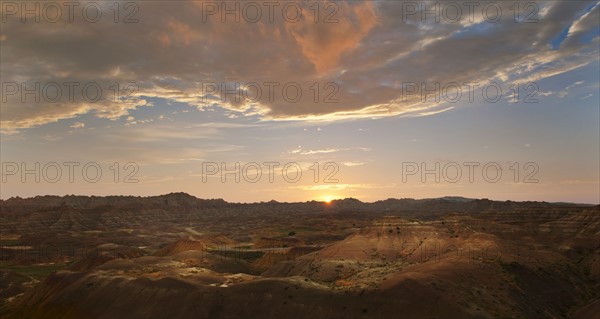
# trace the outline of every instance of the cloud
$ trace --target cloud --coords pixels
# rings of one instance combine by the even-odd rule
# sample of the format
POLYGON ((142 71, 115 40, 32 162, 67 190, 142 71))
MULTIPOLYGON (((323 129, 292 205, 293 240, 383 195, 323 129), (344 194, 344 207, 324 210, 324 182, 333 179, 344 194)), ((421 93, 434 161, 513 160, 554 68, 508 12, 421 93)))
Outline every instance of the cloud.
POLYGON ((291 151, 302 155, 306 155, 325 154, 339 152, 340 150, 341 149, 336 149, 330 148, 332 149, 323 149, 313 150, 301 151, 297 152, 298 150, 291 151))
POLYGON ((565 90, 568 90, 572 88, 580 85, 584 83, 586 81, 577 81, 572 84, 567 86, 566 88, 565 86, 565 90))
POLYGON ((366 189, 374 189, 393 188, 398 185, 392 183, 390 184, 334 184, 312 185, 307 185, 288 187, 294 189, 299 189, 307 191, 339 191, 343 190, 366 189))
POLYGON ((352 151, 357 150, 367 152, 371 150, 368 148, 328 148, 324 149, 308 150, 304 150, 300 147, 297 148, 288 152, 291 154, 310 155, 335 153, 343 151, 352 151))
POLYGON ((297 2, 304 15, 298 22, 290 22, 283 18, 281 9, 290 2, 279 2, 272 21, 268 20, 265 7, 260 21, 253 23, 244 20, 223 22, 221 14, 207 16, 206 5, 209 1, 182 1, 178 2, 138 1, 137 23, 113 23, 114 16, 105 14, 98 23, 88 23, 80 17, 69 23, 67 14, 58 22, 22 23, 19 15, 11 15, 2 26, 0 53, 3 83, 14 83, 30 89, 40 83, 41 98, 37 101, 30 95, 24 102, 20 94, 2 94, 8 101, 2 103, 2 132, 9 133, 87 114, 112 120, 128 115, 133 109, 152 106, 147 101, 154 98, 165 99, 161 107, 169 107, 168 103, 181 102, 200 109, 224 109, 234 116, 256 116, 264 120, 295 121, 329 121, 396 116, 429 116, 461 106, 405 94, 405 83, 498 82, 508 85, 515 82, 537 81, 583 67, 598 59, 598 41, 587 39, 598 27, 599 4, 588 1, 536 1, 540 11, 534 23, 515 22, 511 3, 500 2, 504 15, 493 24, 478 16, 471 20, 466 14, 456 23, 442 19, 439 23, 418 13, 407 17, 400 2, 388 1, 335 1, 336 11, 324 7, 327 2, 319 2, 321 11, 316 15, 307 2, 297 2), (567 26, 570 30, 557 50, 549 45, 567 26), (62 97, 54 103, 55 91, 43 89, 55 81, 61 85, 62 97), (73 99, 69 99, 64 83, 78 82, 73 99), (101 87, 102 93, 96 102, 85 94, 94 96, 94 87, 101 87), (84 94, 83 87, 91 83, 95 85, 84 94), (335 23, 324 22, 328 15, 335 23), (237 94, 227 93, 237 87, 237 94))
POLYGON ((327 16, 322 16, 315 10, 306 10, 307 16, 298 23, 289 23, 285 24, 286 29, 298 44, 304 56, 314 64, 317 74, 323 74, 337 67, 340 59, 345 54, 350 53, 357 48, 361 41, 378 23, 378 16, 376 11, 374 2, 367 1, 361 3, 351 4, 347 2, 338 2, 340 14, 335 18, 327 19, 327 16), (323 19, 325 23, 313 23, 318 19, 323 19))
POLYGON ((562 98, 568 95, 568 94, 571 89, 581 85, 585 83, 585 81, 577 81, 572 84, 565 87, 565 89, 558 92, 558 96, 561 98, 562 98))
POLYGON ((589 32, 595 29, 598 30, 598 21, 600 21, 600 2, 596 2, 595 6, 589 11, 584 14, 577 20, 573 22, 570 28, 566 39, 565 40, 564 44, 568 46, 576 46, 582 41, 584 36, 589 32))
POLYGON ((596 185, 600 184, 600 182, 597 180, 563 180, 565 181, 560 181, 559 184, 564 185, 596 185))
POLYGON ((362 162, 361 162, 343 162, 342 165, 350 167, 361 166, 366 164, 362 162))
POLYGON ((55 135, 47 134, 42 137, 42 138, 47 141, 53 142, 62 140, 62 137, 55 135))

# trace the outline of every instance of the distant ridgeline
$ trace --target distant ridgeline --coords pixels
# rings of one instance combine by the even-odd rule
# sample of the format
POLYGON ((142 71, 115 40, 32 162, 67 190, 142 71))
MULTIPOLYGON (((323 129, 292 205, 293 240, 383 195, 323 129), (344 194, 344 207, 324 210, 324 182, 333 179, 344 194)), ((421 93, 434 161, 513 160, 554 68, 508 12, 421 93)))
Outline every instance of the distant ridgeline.
POLYGON ((598 206, 582 204, 535 202, 494 201, 486 199, 471 199, 460 197, 447 197, 431 199, 389 199, 368 203, 351 198, 333 201, 329 203, 314 201, 290 203, 273 201, 254 203, 230 203, 220 199, 200 199, 185 193, 173 193, 165 195, 147 197, 125 196, 39 196, 31 198, 12 198, 0 201, 0 232, 21 234, 39 231, 83 230, 101 230, 142 226, 149 223, 195 223, 208 219, 230 217, 245 215, 272 217, 276 218, 282 214, 287 214, 344 213, 368 213, 370 217, 385 216, 394 216, 430 220, 449 214, 483 214, 537 212, 553 212, 557 214, 565 214, 581 210, 598 209, 598 206))

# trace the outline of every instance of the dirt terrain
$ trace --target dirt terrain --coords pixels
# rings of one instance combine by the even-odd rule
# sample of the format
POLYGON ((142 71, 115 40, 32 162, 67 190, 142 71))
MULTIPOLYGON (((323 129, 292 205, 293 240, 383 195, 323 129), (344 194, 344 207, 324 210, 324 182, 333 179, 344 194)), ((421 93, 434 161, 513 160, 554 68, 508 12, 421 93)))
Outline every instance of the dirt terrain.
POLYGON ((395 199, 366 203, 353 199, 325 202, 281 203, 272 201, 250 204, 228 203, 222 200, 205 200, 181 193, 152 197, 122 197, 48 196, 0 201, 0 316, 4 318, 396 318, 572 318, 593 318, 600 310, 600 206, 562 203, 494 201, 451 197, 434 199, 395 199))

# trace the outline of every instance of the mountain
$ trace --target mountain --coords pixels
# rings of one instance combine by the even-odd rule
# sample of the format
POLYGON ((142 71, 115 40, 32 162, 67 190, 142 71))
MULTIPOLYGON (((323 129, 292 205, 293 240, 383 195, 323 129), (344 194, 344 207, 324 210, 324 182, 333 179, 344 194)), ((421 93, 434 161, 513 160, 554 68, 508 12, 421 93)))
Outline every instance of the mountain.
POLYGON ((600 308, 600 206, 562 203, 497 201, 456 197, 428 199, 390 199, 368 203, 351 198, 322 202, 283 203, 274 201, 257 203, 229 203, 219 199, 199 199, 183 192, 151 197, 117 196, 43 196, 25 199, 17 198, 0 201, 0 317, 5 318, 226 318, 397 318, 400 313, 403 318, 591 318, 600 308))

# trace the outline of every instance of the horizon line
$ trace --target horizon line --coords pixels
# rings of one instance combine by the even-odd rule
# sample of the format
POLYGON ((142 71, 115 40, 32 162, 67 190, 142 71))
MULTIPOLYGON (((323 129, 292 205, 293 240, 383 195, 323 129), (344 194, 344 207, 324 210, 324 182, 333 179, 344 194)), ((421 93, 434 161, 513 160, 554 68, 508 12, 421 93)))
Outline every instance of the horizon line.
POLYGON ((28 197, 12 196, 6 199, 0 198, 0 202, 12 200, 26 200, 35 199, 39 197, 58 197, 62 198, 67 197, 96 197, 100 198, 115 197, 123 197, 146 198, 160 197, 172 195, 186 195, 199 200, 207 200, 222 201, 229 204, 257 204, 273 202, 285 204, 308 203, 315 202, 325 204, 347 200, 355 200, 364 204, 371 204, 388 200, 413 200, 417 201, 451 199, 460 199, 466 202, 475 201, 482 201, 484 200, 498 202, 533 203, 562 204, 600 206, 600 201, 596 203, 568 202, 562 201, 549 201, 529 200, 521 201, 506 199, 475 198, 453 195, 449 195, 438 197, 415 198, 407 197, 398 198, 396 197, 391 197, 383 199, 379 199, 374 201, 363 201, 355 197, 335 198, 330 201, 318 200, 313 199, 304 201, 280 201, 273 199, 266 201, 243 202, 237 201, 229 201, 222 198, 203 198, 184 192, 171 192, 157 195, 148 195, 144 196, 138 195, 85 195, 77 194, 55 195, 48 194, 44 195, 36 195, 28 197))

